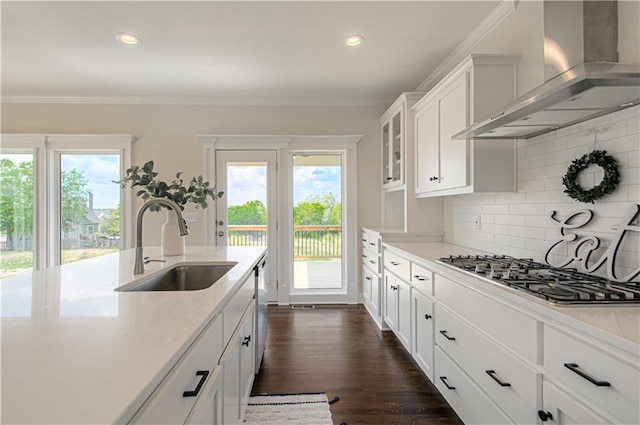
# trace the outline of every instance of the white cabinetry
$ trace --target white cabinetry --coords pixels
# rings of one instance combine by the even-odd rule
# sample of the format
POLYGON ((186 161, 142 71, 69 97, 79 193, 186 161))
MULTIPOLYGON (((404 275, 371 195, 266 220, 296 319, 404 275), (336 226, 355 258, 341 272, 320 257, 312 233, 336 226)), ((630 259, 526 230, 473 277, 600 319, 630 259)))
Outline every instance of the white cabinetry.
POLYGON ((515 140, 456 140, 451 137, 474 122, 485 118, 497 108, 515 98, 515 65, 518 57, 502 55, 471 55, 414 105, 415 148, 416 166, 414 188, 417 197, 428 197, 477 192, 502 192, 515 191, 515 140))
POLYGON ((362 257, 362 291, 364 304, 369 313, 379 328, 383 328, 382 311, 382 305, 383 289, 381 283, 381 270, 380 235, 374 232, 363 228, 361 235, 362 257))
POLYGON ((175 424, 184 423, 187 417, 196 403, 204 385, 212 374, 219 368, 218 361, 222 352, 222 316, 217 316, 209 324, 176 365, 136 416, 132 422, 138 424, 175 424))
POLYGON ((626 316, 626 311, 617 316, 601 308, 592 312, 586 307, 578 316, 589 315, 588 326, 582 327, 574 316, 532 301, 531 305, 524 299, 507 291, 496 290, 493 286, 428 260, 421 261, 414 255, 388 244, 383 244, 385 292, 384 319, 423 370, 465 423, 496 424, 640 424, 640 362, 637 345, 624 348, 589 330, 595 323, 611 323, 626 316), (401 328, 404 310, 410 310, 410 336, 408 343, 401 328), (410 307, 405 307, 400 301, 403 284, 410 288, 410 307))
POLYGON ((400 229, 406 232, 428 232, 434 234, 442 234, 441 201, 437 199, 425 200, 416 199, 414 187, 415 175, 415 166, 414 115, 411 108, 425 93, 403 93, 399 97, 380 118, 381 129, 382 187, 382 227, 386 229, 400 229))
POLYGON ((225 307, 222 312, 213 318, 130 422, 136 424, 197 424, 201 425, 224 424, 236 424, 240 422, 253 384, 255 370, 254 321, 255 307, 253 274, 242 285, 225 307))

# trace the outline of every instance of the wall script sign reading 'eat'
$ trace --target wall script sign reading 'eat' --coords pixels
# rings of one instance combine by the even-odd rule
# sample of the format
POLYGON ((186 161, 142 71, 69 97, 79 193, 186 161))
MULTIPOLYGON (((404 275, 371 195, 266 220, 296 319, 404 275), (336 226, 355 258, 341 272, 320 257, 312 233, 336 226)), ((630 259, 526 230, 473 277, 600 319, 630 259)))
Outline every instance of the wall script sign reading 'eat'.
POLYGON ((640 205, 632 205, 620 224, 611 226, 611 230, 615 230, 614 237, 609 248, 592 264, 591 254, 599 248, 601 243, 599 238, 595 236, 587 236, 579 238, 577 234, 571 233, 566 233, 566 229, 576 229, 582 227, 591 221, 593 214, 592 210, 580 210, 573 213, 561 220, 555 219, 556 211, 552 211, 549 217, 558 228, 560 235, 560 239, 552 244, 545 254, 544 261, 551 266, 560 268, 565 267, 574 262, 581 263, 581 269, 588 273, 595 272, 606 263, 607 279, 617 282, 629 282, 640 274, 640 266, 624 277, 616 277, 616 260, 619 249, 624 239, 630 233, 640 234, 640 225, 632 223, 638 218, 640 211, 640 205), (560 264, 552 264, 549 257, 554 255, 554 250, 558 251, 565 244, 569 244, 569 258, 560 264), (573 246, 573 252, 570 251, 573 246))

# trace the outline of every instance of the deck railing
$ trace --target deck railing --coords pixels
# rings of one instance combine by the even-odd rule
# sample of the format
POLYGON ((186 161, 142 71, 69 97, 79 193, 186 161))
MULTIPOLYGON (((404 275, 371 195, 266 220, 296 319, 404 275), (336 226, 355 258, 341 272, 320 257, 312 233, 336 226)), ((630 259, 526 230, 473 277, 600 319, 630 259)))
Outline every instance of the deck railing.
MULTIPOLYGON (((342 226, 338 225, 296 225, 294 228, 294 258, 298 259, 309 258, 340 258, 342 247, 342 226)), ((228 245, 233 246, 263 246, 267 245, 267 229, 266 225, 228 225, 228 245)))

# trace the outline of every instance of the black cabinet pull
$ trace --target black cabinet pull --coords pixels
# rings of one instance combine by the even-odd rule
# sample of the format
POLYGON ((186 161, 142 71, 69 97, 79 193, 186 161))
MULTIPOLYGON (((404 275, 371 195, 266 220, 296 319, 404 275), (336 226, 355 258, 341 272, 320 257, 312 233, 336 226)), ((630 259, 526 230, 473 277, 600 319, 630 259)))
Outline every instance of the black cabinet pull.
POLYGON ((414 279, 415 278, 419 281, 425 281, 428 279, 424 276, 418 275, 414 275, 414 279))
POLYGON ((367 258, 366 254, 362 254, 363 259, 364 258, 367 258))
POLYGON ((197 385, 195 389, 191 391, 184 391, 183 393, 183 397, 193 397, 197 396, 204 384, 210 372, 207 370, 201 370, 196 372, 196 376, 201 376, 201 378, 197 385))
POLYGON ((454 386, 452 386, 446 381, 447 377, 445 376, 440 376, 439 378, 443 383, 447 389, 451 390, 455 390, 457 388, 454 386))
POLYGON ((495 370, 486 370, 485 372, 495 381, 501 386, 503 387, 507 387, 512 386, 510 385, 512 384, 501 381, 496 375, 496 374, 495 370))
POLYGON ((375 246, 377 244, 375 243, 370 243, 372 242, 368 243, 372 246, 375 246))
POLYGON ((425 319, 428 320, 432 318, 432 315, 426 314, 425 315, 425 319))
POLYGON ((574 363, 564 363, 564 366, 588 381, 595 385, 600 387, 603 386, 610 386, 610 383, 607 381, 600 381, 594 378, 583 371, 579 369, 578 364, 574 363))
POLYGON ((371 277, 370 276, 366 276, 365 280, 366 279, 367 280, 371 280, 371 277))
POLYGON ((551 413, 547 411, 548 412, 542 411, 544 410, 539 410, 538 413, 538 415, 540 419, 542 422, 546 422, 547 420, 552 419, 553 421, 553 417, 551 413))
POLYGON ((457 339, 448 335, 446 330, 441 330, 439 331, 446 339, 452 341, 457 339))
POLYGON ((397 262, 391 261, 390 264, 394 266, 398 266, 400 264, 397 262))
POLYGON ((387 177, 386 180, 388 181, 390 181, 394 178, 390 177, 387 177))
POLYGON ((371 265, 372 264, 373 264, 377 263, 373 260, 370 260, 371 265))
POLYGON ((244 339, 242 343, 243 346, 247 346, 247 348, 251 340, 251 336, 250 335, 245 337, 244 338, 244 339))

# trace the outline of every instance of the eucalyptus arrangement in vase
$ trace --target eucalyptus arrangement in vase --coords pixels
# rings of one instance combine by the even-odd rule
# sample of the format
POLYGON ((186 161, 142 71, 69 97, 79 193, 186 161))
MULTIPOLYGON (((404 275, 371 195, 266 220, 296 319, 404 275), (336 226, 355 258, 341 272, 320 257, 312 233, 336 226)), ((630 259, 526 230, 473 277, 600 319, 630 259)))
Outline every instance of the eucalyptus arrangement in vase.
MULTIPOLYGON (((154 170, 154 161, 148 161, 142 167, 135 165, 126 170, 126 176, 120 180, 112 182, 119 184, 122 189, 139 187, 135 195, 145 200, 155 198, 166 198, 176 203, 183 210, 186 203, 194 203, 196 209, 208 207, 208 199, 214 201, 223 196, 224 192, 219 191, 201 176, 191 178, 186 186, 182 177, 183 172, 176 173, 175 179, 168 183, 157 178, 159 173, 154 170)), ((182 255, 184 251, 184 238, 179 235, 176 215, 169 211, 167 215, 167 222, 163 225, 161 237, 162 255, 182 255)), ((158 211, 168 207, 158 204, 150 206, 150 211, 158 211)))

